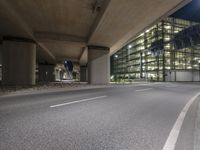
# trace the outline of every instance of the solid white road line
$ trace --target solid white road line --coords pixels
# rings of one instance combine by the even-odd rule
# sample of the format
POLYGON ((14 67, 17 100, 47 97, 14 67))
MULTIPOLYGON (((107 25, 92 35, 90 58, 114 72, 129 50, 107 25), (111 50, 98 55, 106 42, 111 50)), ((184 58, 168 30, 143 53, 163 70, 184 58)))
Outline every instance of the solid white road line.
POLYGON ((50 106, 50 108, 61 107, 59 106, 69 105, 77 103, 89 101, 103 98, 106 98, 108 96, 98 96, 100 97, 96 97, 84 99, 76 101, 74 101, 66 103, 59 104, 50 106))
POLYGON ((148 88, 144 89, 136 90, 136 92, 141 92, 151 90, 153 88, 148 88))
POLYGON ((170 133, 164 146, 162 150, 174 150, 175 148, 176 143, 181 129, 184 119, 188 111, 188 110, 197 97, 200 95, 200 93, 197 93, 194 97, 193 96, 185 106, 181 112, 174 125, 170 133))

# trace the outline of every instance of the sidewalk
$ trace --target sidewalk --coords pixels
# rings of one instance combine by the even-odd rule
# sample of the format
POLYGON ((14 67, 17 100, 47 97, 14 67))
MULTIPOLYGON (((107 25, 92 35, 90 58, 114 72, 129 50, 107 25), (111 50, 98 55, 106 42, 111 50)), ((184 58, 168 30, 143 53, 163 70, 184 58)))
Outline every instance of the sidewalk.
POLYGON ((30 87, 1 87, 0 90, 0 97, 11 96, 27 95, 32 94, 37 94, 53 92, 71 91, 77 90, 81 90, 97 88, 106 88, 117 87, 126 85, 127 87, 128 85, 131 86, 138 85, 151 84, 147 82, 143 82, 125 83, 120 83, 122 84, 116 83, 111 83, 107 85, 90 85, 86 83, 75 82, 71 83, 55 82, 54 83, 50 83, 41 85, 38 85, 30 87))
POLYGON ((21 87, 23 86, 11 87, 12 86, 6 87, 1 87, 0 90, 0 96, 14 96, 23 95, 36 94, 52 92, 66 91, 75 90, 85 89, 94 88, 105 87, 105 85, 97 86, 99 85, 91 85, 84 83, 79 83, 77 82, 71 83, 53 82, 54 83, 42 84, 33 86, 21 87))
POLYGON ((179 135, 176 145, 175 150, 200 150, 200 96, 197 97, 197 98, 191 106, 188 111, 185 118, 179 135))
POLYGON ((200 150, 200 99, 199 102, 197 112, 197 117, 195 123, 195 139, 194 150, 200 150))

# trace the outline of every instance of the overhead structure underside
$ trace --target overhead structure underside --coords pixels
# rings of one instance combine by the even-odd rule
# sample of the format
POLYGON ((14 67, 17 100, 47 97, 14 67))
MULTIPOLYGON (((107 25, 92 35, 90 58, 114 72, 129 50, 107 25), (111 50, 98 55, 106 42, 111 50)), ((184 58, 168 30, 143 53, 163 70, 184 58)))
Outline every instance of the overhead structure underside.
POLYGON ((143 30, 164 17, 172 13, 189 2, 191 0, 170 0, 166 1, 160 0, 154 0, 150 1, 142 0, 96 0, 39 0, 28 0, 30 1, 22 0, 18 1, 8 0, 0 0, 0 17, 1 21, 0 26, 0 33, 1 37, 9 36, 14 37, 21 37, 34 40, 37 44, 37 61, 58 62, 67 59, 78 62, 87 62, 87 56, 84 51, 86 50, 88 45, 102 46, 110 48, 110 54, 112 54, 118 50, 131 39, 139 34, 143 30))

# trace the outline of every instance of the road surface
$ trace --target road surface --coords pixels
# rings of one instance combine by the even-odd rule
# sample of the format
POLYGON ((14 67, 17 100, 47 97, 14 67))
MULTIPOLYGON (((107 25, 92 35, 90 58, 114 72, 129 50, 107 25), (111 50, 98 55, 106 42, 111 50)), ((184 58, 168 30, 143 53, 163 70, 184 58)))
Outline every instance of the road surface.
POLYGON ((10 96, 0 97, 0 149, 3 150, 162 150, 165 143, 180 113, 189 100, 197 93, 200 92, 200 88, 199 84, 183 83, 158 83, 156 84, 150 84, 117 86, 106 88, 80 90, 68 92, 54 92, 41 94, 10 96))

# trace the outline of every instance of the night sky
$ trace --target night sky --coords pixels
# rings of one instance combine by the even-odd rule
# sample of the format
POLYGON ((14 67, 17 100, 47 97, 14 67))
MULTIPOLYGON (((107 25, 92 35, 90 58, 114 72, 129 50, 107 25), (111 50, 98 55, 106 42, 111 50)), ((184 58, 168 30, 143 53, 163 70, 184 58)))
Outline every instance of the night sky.
POLYGON ((192 2, 191 2, 187 5, 176 12, 172 15, 170 16, 174 17, 184 19, 193 21, 200 22, 200 0, 192 0, 192 2))

